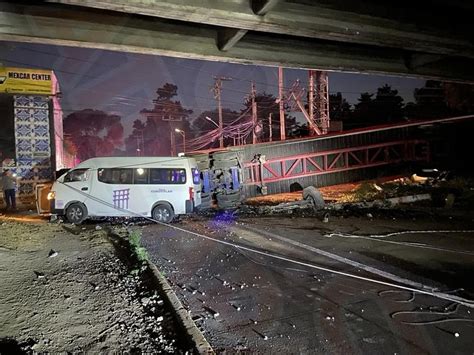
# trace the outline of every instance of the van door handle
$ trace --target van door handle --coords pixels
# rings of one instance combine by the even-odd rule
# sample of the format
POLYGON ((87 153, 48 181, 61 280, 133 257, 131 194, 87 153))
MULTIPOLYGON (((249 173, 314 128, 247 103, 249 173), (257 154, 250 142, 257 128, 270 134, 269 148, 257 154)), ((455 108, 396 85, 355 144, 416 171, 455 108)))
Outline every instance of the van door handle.
POLYGON ((84 187, 80 189, 83 191, 87 191, 88 189, 88 187, 84 187))

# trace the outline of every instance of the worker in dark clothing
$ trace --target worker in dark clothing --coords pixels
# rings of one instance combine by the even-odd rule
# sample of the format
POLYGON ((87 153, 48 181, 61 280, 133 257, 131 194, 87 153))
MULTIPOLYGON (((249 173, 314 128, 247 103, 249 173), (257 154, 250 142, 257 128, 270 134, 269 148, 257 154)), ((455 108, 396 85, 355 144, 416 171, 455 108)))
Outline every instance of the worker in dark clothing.
POLYGON ((4 193, 4 197, 7 211, 10 208, 14 210, 16 209, 16 199, 15 192, 16 178, 15 178, 10 170, 5 170, 2 175, 2 188, 4 193))

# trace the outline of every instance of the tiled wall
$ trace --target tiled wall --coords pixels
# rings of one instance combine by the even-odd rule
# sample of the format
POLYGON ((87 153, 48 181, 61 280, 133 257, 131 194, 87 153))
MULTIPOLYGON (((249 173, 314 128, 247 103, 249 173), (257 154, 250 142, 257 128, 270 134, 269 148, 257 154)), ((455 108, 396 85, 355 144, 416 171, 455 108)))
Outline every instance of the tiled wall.
POLYGON ((51 180, 53 177, 53 168, 50 131, 50 114, 49 97, 45 96, 37 96, 15 95, 14 100, 15 133, 16 151, 16 167, 13 169, 21 179, 17 191, 20 202, 31 202, 34 196, 34 191, 36 184, 51 180))

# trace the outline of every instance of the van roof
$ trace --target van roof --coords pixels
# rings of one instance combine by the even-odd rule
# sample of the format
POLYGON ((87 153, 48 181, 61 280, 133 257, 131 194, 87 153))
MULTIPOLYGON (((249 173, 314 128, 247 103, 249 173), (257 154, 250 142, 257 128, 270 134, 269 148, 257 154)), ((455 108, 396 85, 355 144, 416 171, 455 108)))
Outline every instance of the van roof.
POLYGON ((185 157, 96 157, 84 161, 78 164, 74 169, 83 168, 103 168, 126 167, 136 167, 146 165, 154 166, 152 165, 156 164, 164 164, 168 166, 184 167, 186 166, 182 166, 187 163, 190 159, 185 157))

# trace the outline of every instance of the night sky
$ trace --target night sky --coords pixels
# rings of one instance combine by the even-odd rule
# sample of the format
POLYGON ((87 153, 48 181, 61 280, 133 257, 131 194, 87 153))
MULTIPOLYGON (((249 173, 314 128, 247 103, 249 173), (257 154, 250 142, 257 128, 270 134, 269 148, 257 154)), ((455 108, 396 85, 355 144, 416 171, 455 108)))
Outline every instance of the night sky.
MULTIPOLYGON (((213 84, 213 76, 218 75, 234 79, 223 84, 223 107, 239 111, 243 105, 243 99, 250 90, 251 80, 255 80, 258 92, 272 93, 276 96, 278 91, 277 68, 258 66, 234 64, 117 52, 102 50, 11 42, 0 42, 0 64, 7 66, 53 69, 58 77, 62 93, 62 105, 65 115, 78 110, 88 108, 98 109, 120 115, 127 135, 134 119, 140 118, 139 111, 144 108, 151 108, 156 89, 168 81, 178 86, 179 98, 185 108, 194 110, 193 117, 198 116, 201 112, 214 109, 216 104, 210 89, 213 84)), ((424 85, 425 80, 394 77, 330 72, 329 77, 329 88, 331 93, 340 92, 352 104, 356 103, 361 92, 375 92, 378 87, 387 84, 398 90, 406 102, 413 101, 413 90, 424 85)), ((303 70, 285 69, 284 84, 287 88, 298 78, 306 88, 307 72, 303 70)))

